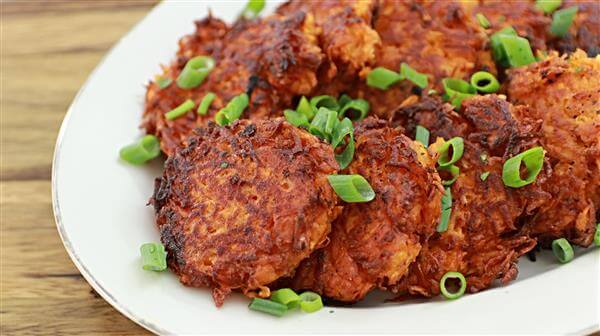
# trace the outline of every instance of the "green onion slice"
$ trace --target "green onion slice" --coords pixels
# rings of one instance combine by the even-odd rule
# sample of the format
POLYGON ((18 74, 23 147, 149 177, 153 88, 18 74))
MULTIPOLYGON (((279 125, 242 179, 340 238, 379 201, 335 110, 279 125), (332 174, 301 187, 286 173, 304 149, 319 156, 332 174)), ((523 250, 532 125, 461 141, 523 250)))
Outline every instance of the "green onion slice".
POLYGON ((161 90, 171 85, 172 81, 172 79, 167 77, 161 77, 156 80, 156 83, 159 88, 161 90))
POLYGON ((442 196, 441 202, 442 206, 442 210, 444 210, 451 209, 453 203, 451 189, 452 188, 446 187, 442 196))
POLYGON ((533 183, 542 169, 545 152, 543 148, 538 146, 525 151, 507 160, 503 166, 502 178, 505 185, 510 187, 517 188, 533 183), (521 178, 522 163, 524 163, 527 170, 527 175, 525 179, 521 178))
POLYGON ((159 156, 161 152, 160 148, 160 144, 158 138, 153 135, 145 135, 139 142, 123 147, 120 151, 120 157, 125 161, 135 165, 139 165, 146 162, 159 156))
POLYGON ((150 271, 164 271, 167 267, 166 258, 167 254, 163 245, 159 243, 145 243, 140 247, 140 251, 142 260, 142 269, 150 271))
POLYGON ((308 291, 300 294, 299 296, 301 300, 300 303, 300 307, 304 312, 308 313, 312 313, 317 311, 323 308, 323 303, 320 295, 313 292, 308 291))
POLYGON ((240 15, 246 19, 253 19, 257 17, 264 8, 267 1, 263 0, 249 0, 246 5, 246 6, 240 15))
POLYGON ((369 202, 375 198, 375 193, 365 178, 357 174, 352 175, 328 175, 328 181, 338 196, 347 203, 369 202))
POLYGON ((426 74, 423 74, 418 72, 405 63, 402 63, 401 66, 400 76, 403 78, 407 79, 422 89, 424 89, 428 84, 428 78, 426 74))
POLYGON ((203 98, 200 103, 198 107, 197 112, 199 115, 206 115, 210 106, 215 98, 216 98, 216 95, 212 92, 208 92, 203 98))
POLYGON ((490 39, 490 43, 494 60, 504 67, 509 67, 507 56, 505 51, 500 41, 500 37, 504 35, 518 37, 517 32, 510 25, 497 32, 491 35, 490 39))
POLYGON ((364 119, 367 116, 370 109, 370 105, 367 100, 361 99, 355 99, 349 101, 342 105, 341 109, 339 111, 339 117, 342 118, 347 117, 352 120, 357 121, 364 119))
POLYGON ((476 16, 478 22, 482 28, 487 29, 491 27, 491 25, 489 21, 485 16, 485 15, 481 13, 477 13, 476 16))
POLYGON ((331 132, 336 125, 337 117, 337 112, 330 110, 325 107, 321 107, 317 112, 310 125, 308 129, 310 133, 330 143, 332 139, 332 132, 331 132), (326 131, 330 128, 330 132, 326 131))
POLYGON ((194 103, 191 99, 187 99, 186 101, 170 111, 166 113, 165 114, 166 119, 169 120, 173 120, 178 118, 184 115, 194 107, 194 103))
POLYGON ((343 143, 346 137, 348 138, 345 149, 339 154, 335 154, 336 161, 337 161, 341 169, 346 169, 353 159, 355 150, 354 131, 353 125, 351 119, 345 118, 340 122, 338 123, 336 128, 333 133, 332 140, 332 147, 335 149, 339 145, 343 143))
POLYGON ((439 167, 444 167, 452 165, 458 161, 462 157, 464 149, 464 140, 460 137, 454 137, 441 145, 438 149, 440 156, 438 160, 439 167), (450 157, 449 152, 452 148, 452 154, 450 157))
POLYGON ((284 315, 288 311, 288 306, 284 304, 269 300, 258 298, 254 298, 249 306, 250 309, 261 312, 280 317, 284 315))
POLYGON ((594 244, 599 247, 600 247, 600 224, 599 222, 596 226, 596 229, 594 237, 594 244))
POLYGON ((452 195, 450 187, 446 187, 443 195, 442 196, 441 203, 442 213, 441 211, 440 221, 437 226, 436 231, 440 233, 447 231, 451 215, 452 209, 452 195))
POLYGON ((415 140, 421 143, 426 147, 428 147, 429 143, 430 133, 427 128, 424 127, 420 125, 417 125, 416 130, 415 140))
POLYGON ((567 263, 571 261, 574 257, 574 252, 572 247, 568 241, 564 238, 553 240, 552 245, 552 249, 553 253, 560 263, 567 263))
POLYGON ((551 34, 558 37, 563 37, 568 31, 569 27, 570 27, 577 12, 578 8, 577 6, 574 6, 556 11, 553 15, 553 18, 550 29, 551 34))
POLYGON ((446 298, 450 300, 456 299, 460 297, 465 293, 467 282, 463 274, 459 272, 448 272, 440 279, 440 288, 442 295, 446 298), (446 281, 449 279, 458 279, 460 282, 460 288, 455 292, 450 292, 446 287, 446 281))
POLYGON ((301 300, 300 296, 295 293, 292 289, 288 288, 283 288, 272 292, 270 300, 278 303, 286 305, 289 310, 293 309, 299 306, 301 300))
POLYGON ((176 82, 179 87, 185 89, 189 89, 194 88, 201 84, 215 66, 215 62, 213 58, 208 56, 198 56, 193 58, 188 61, 179 75, 176 82))
POLYGON ((301 127, 308 128, 310 124, 306 116, 305 115, 295 111, 293 110, 287 109, 284 111, 284 115, 287 121, 291 124, 297 127, 301 127))
POLYGON ((558 8, 559 8, 562 2, 562 0, 536 0, 536 4, 535 5, 538 9, 542 10, 545 14, 549 14, 553 12, 558 8))
POLYGON ((223 126, 231 124, 234 121, 240 118, 243 112, 249 103, 249 97, 245 92, 233 98, 224 108, 222 108, 215 116, 215 122, 220 125, 223 126))
POLYGON ((500 85, 498 81, 493 74, 484 71, 480 71, 475 73, 471 77, 470 82, 472 87, 481 92, 488 93, 492 93, 496 92, 500 89, 500 85))
POLYGON ((457 179, 460 173, 460 169, 458 166, 452 165, 451 165, 443 167, 439 167, 438 170, 445 171, 449 172, 451 174, 452 178, 449 180, 442 180, 442 184, 445 186, 449 186, 453 184, 457 179))
POLYGON ((520 37, 515 36, 501 35, 499 38, 500 43, 506 55, 508 65, 512 67, 518 67, 530 64, 536 62, 536 60, 532 52, 531 48, 527 39, 520 37))
POLYGON ((322 96, 317 96, 310 99, 310 104, 313 109, 313 111, 318 111, 320 107, 324 107, 330 110, 334 111, 338 111, 340 107, 337 101, 334 97, 327 95, 320 95, 322 96))
POLYGON ((367 84, 368 86, 377 88, 381 90, 387 90, 389 87, 403 79, 401 75, 391 70, 387 69, 383 67, 377 67, 370 72, 367 76, 367 84))
POLYGON ((311 107, 310 103, 306 97, 302 96, 300 100, 296 109, 296 112, 298 112, 306 116, 306 117, 310 122, 312 120, 316 112, 317 111, 311 107))
POLYGON ((341 108, 342 108, 348 103, 353 100, 352 99, 352 98, 346 94, 342 94, 338 99, 338 103, 340 107, 341 108))
POLYGON ((444 98, 449 101, 456 109, 460 109, 463 100, 469 97, 475 96, 478 91, 467 82, 461 79, 451 78, 446 78, 442 80, 442 84, 445 91, 444 98))
POLYGON ((490 173, 491 172, 484 172, 480 174, 480 177, 481 181, 484 181, 489 177, 490 173))

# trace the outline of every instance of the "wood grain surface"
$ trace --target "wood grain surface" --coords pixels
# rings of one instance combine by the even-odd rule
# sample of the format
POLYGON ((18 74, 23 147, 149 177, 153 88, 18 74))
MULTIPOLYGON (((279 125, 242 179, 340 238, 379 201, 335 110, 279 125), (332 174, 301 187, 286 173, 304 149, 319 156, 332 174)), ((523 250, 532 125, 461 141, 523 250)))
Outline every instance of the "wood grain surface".
POLYGON ((84 334, 139 335, 147 332, 120 314, 93 291, 69 259, 57 232, 52 212, 50 186, 52 156, 59 127, 69 105, 86 78, 110 47, 154 6, 155 1, 82 1, 78 2, 34 1, 1 2, 1 61, 0 204, 0 299, 0 335, 77 335, 84 334))

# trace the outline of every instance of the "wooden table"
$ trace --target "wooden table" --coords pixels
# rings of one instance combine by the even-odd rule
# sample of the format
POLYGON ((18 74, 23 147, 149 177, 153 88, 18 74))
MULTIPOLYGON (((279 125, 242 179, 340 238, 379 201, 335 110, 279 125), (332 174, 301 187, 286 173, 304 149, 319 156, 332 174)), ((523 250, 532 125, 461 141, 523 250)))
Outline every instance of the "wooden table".
POLYGON ((74 96, 89 74, 110 47, 152 8, 156 1, 92 1, 72 2, 26 1, 2 3, 1 97, 0 224, 1 288, 0 335, 41 334, 61 335, 78 334, 146 334, 145 330, 121 315, 93 291, 69 259, 57 232, 52 212, 50 187, 51 165, 56 137, 63 117, 74 96))

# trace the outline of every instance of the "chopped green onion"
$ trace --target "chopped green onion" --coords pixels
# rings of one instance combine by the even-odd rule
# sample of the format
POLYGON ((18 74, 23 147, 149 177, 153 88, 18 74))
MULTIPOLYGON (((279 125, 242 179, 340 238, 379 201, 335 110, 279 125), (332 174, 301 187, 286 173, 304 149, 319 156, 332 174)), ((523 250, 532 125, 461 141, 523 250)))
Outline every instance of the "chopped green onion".
POLYGON ((402 63, 401 66, 400 76, 403 78, 407 79, 412 82, 419 87, 423 89, 424 88, 428 85, 428 78, 426 74, 423 74, 418 72, 405 63, 402 63))
POLYGON ((465 293, 467 282, 463 274, 459 272, 447 272, 440 281, 440 288, 442 295, 446 298, 450 300, 456 299, 460 297, 465 293), (457 279, 461 282, 458 291, 454 292, 450 292, 446 287, 446 281, 451 278, 453 279, 457 279))
POLYGON ((440 156, 438 160, 439 167, 444 167, 449 166, 455 163, 462 157, 464 149, 464 140, 460 137, 455 137, 443 143, 438 149, 440 156), (452 150, 452 155, 450 158, 449 156, 450 147, 452 150))
POLYGON ((304 312, 308 313, 312 313, 317 311, 323 308, 323 303, 320 295, 313 292, 308 291, 302 293, 299 295, 301 300, 300 303, 300 307, 304 312))
POLYGON ((352 99, 352 98, 346 94, 342 94, 338 99, 338 102, 341 108, 342 108, 348 103, 353 100, 352 99))
POLYGON ((361 99, 354 99, 344 103, 339 111, 339 117, 343 119, 346 115, 350 119, 356 121, 364 119, 367 115, 370 109, 370 105, 367 100, 361 99))
POLYGON ((339 124, 339 120, 335 111, 330 111, 328 114, 325 125, 325 127, 324 131, 328 138, 329 138, 329 142, 331 142, 333 134, 334 129, 336 129, 338 124, 339 124))
POLYGON ((324 107, 330 110, 334 111, 338 111, 340 107, 338 103, 334 97, 327 95, 320 95, 322 96, 318 96, 311 98, 310 103, 310 104, 313 109, 313 111, 318 111, 320 107, 324 107))
POLYGON ((179 75, 177 79, 177 85, 181 88, 185 89, 189 89, 194 88, 201 84, 215 66, 215 62, 213 58, 208 56, 198 56, 193 58, 188 61, 179 75))
POLYGON ((567 8, 556 11, 553 15, 552 23, 550 28, 550 32, 555 36, 559 37, 563 37, 568 31, 569 27, 570 27, 577 12, 578 8, 576 5, 571 7, 567 8))
POLYGON ((287 109, 284 111, 284 115, 287 121, 291 124, 297 127, 303 127, 308 128, 310 124, 306 116, 305 115, 295 111, 293 110, 287 109))
POLYGON ((244 110, 248 106, 249 100, 248 96, 245 92, 233 98, 224 108, 223 108, 215 114, 215 119, 216 123, 222 126, 229 125, 235 120, 239 119, 244 110))
POLYGON ((558 260, 562 263, 567 263, 571 261, 574 257, 574 252, 572 247, 568 241, 564 238, 553 240, 552 245, 552 249, 553 253, 558 260))
POLYGON ((167 254, 163 245, 159 243, 145 243, 140 247, 140 251, 142 259, 142 269, 150 271, 163 271, 167 268, 166 259, 167 254))
POLYGON ((438 224, 436 231, 440 233, 447 231, 451 215, 452 209, 452 198, 451 189, 448 187, 446 187, 443 195, 442 196, 441 203, 442 213, 441 211, 440 221, 438 224))
POLYGON ((288 306, 284 304, 272 301, 259 298, 254 298, 248 307, 252 310, 263 312, 272 315, 280 317, 284 315, 288 311, 288 306))
POLYGON ((184 115, 194 107, 194 103, 191 99, 187 99, 186 101, 167 113, 165 113, 165 116, 167 120, 173 120, 178 118, 184 115))
POLYGON ((500 37, 505 35, 509 36, 513 36, 517 37, 518 35, 516 31, 510 25, 497 32, 491 35, 490 39, 490 43, 494 60, 504 67, 508 67, 509 65, 506 53, 500 39, 500 37))
POLYGON ((469 97, 475 96, 477 92, 475 88, 473 87, 467 82, 461 79, 451 78, 446 78, 442 80, 442 83, 445 91, 444 98, 449 101, 456 109, 460 109, 463 100, 469 97))
POLYGON ((545 14, 549 14, 553 12, 558 8, 559 8, 562 2, 562 0, 536 0, 536 4, 535 5, 538 9, 542 10, 545 14))
POLYGON ((442 184, 445 186, 449 186, 453 184, 457 179, 460 173, 460 168, 457 166, 453 165, 449 165, 449 166, 440 167, 437 169, 443 171, 447 171, 451 174, 452 178, 449 180, 442 180, 442 184))
POLYGON ((377 88, 381 90, 387 90, 389 87, 403 79, 401 75, 391 70, 381 67, 377 67, 370 72, 367 76, 367 84, 368 86, 377 88))
POLYGON ((120 151, 120 156, 123 160, 135 165, 139 165, 145 162, 155 158, 159 156, 161 152, 160 148, 160 144, 158 138, 153 135, 145 135, 139 142, 123 147, 120 151))
POLYGON ((501 35, 499 38, 500 43, 506 55, 508 65, 512 67, 518 67, 530 64, 536 62, 535 58, 532 52, 531 48, 527 39, 520 37, 515 36, 501 35))
POLYGON ((475 73, 471 77, 470 82, 472 86, 476 89, 481 92, 488 93, 493 93, 499 91, 500 85, 498 81, 493 74, 485 71, 480 71, 475 73))
POLYGON ((416 130, 415 140, 421 143, 426 147, 428 147, 429 143, 430 133, 427 128, 424 127, 420 125, 417 125, 416 130))
POLYGON ((354 136, 354 130, 353 125, 351 120, 345 117, 342 121, 337 124, 337 126, 333 132, 332 139, 332 146, 334 149, 339 145, 343 143, 346 136, 349 136, 348 140, 346 144, 346 148, 339 154, 335 154, 336 161, 337 161, 341 169, 345 169, 351 162, 354 156, 355 147, 354 136))
POLYGON ((489 21, 485 16, 485 15, 481 13, 477 13, 476 16, 478 22, 482 28, 487 29, 491 27, 491 25, 489 21))
POLYGON ((490 172, 484 172, 480 174, 480 177, 481 181, 485 181, 488 177, 490 174, 490 172))
POLYGON ((312 120, 316 112, 317 111, 313 109, 308 100, 306 97, 302 96, 300 100, 296 109, 296 112, 298 112, 306 116, 306 117, 310 122, 312 120))
POLYGON ((156 80, 156 83, 159 88, 159 89, 163 89, 167 87, 172 84, 172 79, 167 77, 161 77, 156 80))
POLYGON ((600 224, 599 222, 596 226, 596 229, 594 237, 594 243, 595 245, 600 247, 600 224))
POLYGON ((203 98, 201 101, 197 110, 198 115, 206 115, 210 106, 215 98, 216 98, 216 95, 212 92, 208 92, 203 98))
POLYGON ((328 181, 338 196, 347 203, 368 202, 375 198, 375 193, 365 178, 357 174, 352 175, 328 175, 328 181))
POLYGON ((538 146, 525 151, 507 160, 503 166, 502 178, 505 185, 510 187, 517 188, 533 183, 542 169, 545 152, 543 148, 538 146), (527 170, 527 177, 524 179, 521 178, 521 163, 523 162, 527 170))
POLYGON ((301 300, 300 296, 293 291, 292 289, 288 288, 282 288, 271 293, 270 300, 287 306, 288 310, 294 309, 294 308, 298 307, 301 300))
POLYGON ((317 112, 308 128, 309 132, 314 135, 326 141, 331 142, 331 134, 326 131, 329 123, 329 126, 337 120, 337 113, 334 111, 332 111, 325 107, 321 107, 317 112))
POLYGON ((257 17, 264 8, 265 6, 266 1, 264 0, 249 0, 246 5, 246 6, 240 15, 246 19, 253 19, 257 17))

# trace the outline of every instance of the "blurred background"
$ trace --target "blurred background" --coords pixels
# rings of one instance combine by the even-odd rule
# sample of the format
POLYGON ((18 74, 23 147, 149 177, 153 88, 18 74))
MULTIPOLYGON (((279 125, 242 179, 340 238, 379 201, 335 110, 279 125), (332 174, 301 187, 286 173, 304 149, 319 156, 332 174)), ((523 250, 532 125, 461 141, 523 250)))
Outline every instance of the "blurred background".
POLYGON ((69 259, 56 230, 51 203, 50 183, 53 152, 56 138, 63 118, 73 98, 90 73, 114 43, 151 10, 157 1, 7 1, 1 0, 0 109, 0 218, 0 260, 0 335, 37 334, 60 335, 89 334, 145 334, 144 330, 121 315, 93 291, 69 259))

